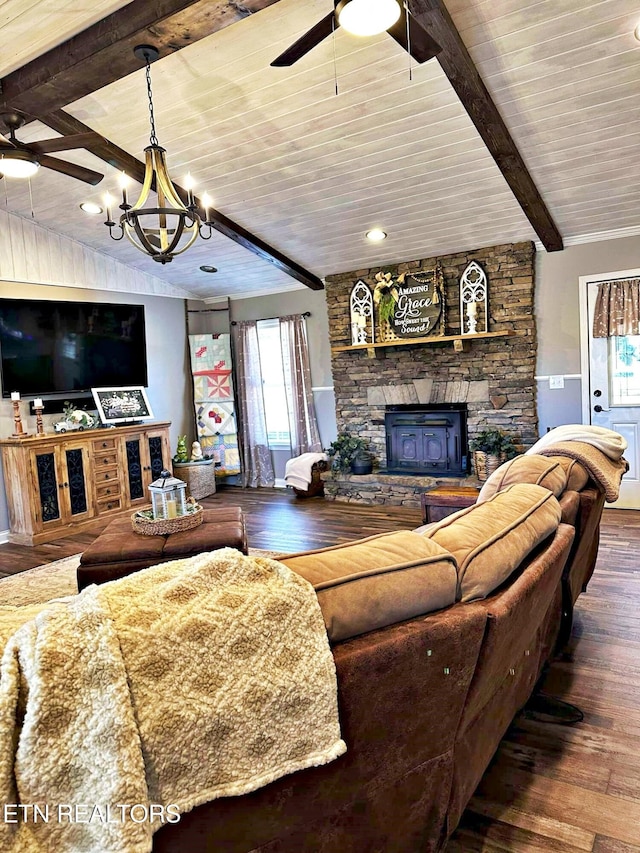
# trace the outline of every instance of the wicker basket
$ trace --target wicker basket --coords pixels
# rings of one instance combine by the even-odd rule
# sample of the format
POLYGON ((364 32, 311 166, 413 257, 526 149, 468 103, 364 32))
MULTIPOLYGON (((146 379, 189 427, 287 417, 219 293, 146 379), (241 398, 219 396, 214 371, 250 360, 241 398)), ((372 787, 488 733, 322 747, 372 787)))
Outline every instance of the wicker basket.
POLYGON ((499 455, 489 454, 483 451, 473 451, 473 464, 476 476, 481 481, 486 481, 491 474, 507 459, 504 454, 499 455))
POLYGON ((147 507, 134 513, 131 517, 132 525, 134 532, 144 535, 168 535, 178 532, 192 529, 200 525, 203 520, 203 509, 201 505, 196 504, 195 509, 186 515, 168 519, 149 519, 144 513, 152 508, 147 507))
POLYGON ((201 462, 179 463, 173 463, 173 469, 174 475, 186 482, 188 486, 188 492, 194 499, 198 500, 210 496, 216 492, 215 474, 215 465, 213 460, 206 460, 201 462))

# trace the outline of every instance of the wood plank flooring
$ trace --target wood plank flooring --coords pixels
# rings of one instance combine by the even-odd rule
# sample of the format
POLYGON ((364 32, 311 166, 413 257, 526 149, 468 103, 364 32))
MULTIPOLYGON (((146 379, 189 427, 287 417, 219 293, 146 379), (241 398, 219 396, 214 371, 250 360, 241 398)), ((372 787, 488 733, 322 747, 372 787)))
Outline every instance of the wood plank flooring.
MULTIPOLYGON (((604 510, 598 564, 588 592, 578 599, 572 638, 563 656, 553 663, 544 686, 547 691, 579 706, 586 716, 583 722, 574 726, 544 724, 520 715, 506 734, 445 853, 640 853, 640 590, 640 512, 604 510)), ((245 511, 249 542, 253 547, 289 552, 344 542, 383 531, 414 527, 421 523, 420 510, 397 507, 371 507, 313 499, 299 500, 280 490, 247 490, 228 487, 202 502, 208 506, 239 504, 245 511)), ((0 546, 0 575, 7 575, 84 550, 104 525, 96 525, 95 530, 32 548, 8 544, 0 546)))

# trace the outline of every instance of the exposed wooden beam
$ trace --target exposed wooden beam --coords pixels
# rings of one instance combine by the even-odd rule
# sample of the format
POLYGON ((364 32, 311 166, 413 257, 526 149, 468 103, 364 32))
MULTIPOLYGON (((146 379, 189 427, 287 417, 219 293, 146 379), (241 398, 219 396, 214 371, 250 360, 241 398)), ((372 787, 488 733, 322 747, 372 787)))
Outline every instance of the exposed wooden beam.
POLYGON ((60 45, 6 76, 0 82, 0 107, 20 110, 35 117, 62 108, 139 69, 140 63, 133 53, 133 48, 140 43, 149 43, 155 46, 163 57, 201 39, 274 3, 279 0, 141 0, 133 1, 60 45))
MULTIPOLYGON (((324 286, 321 279, 256 236, 215 209, 209 208, 209 214, 213 227, 224 235, 278 268, 285 273, 313 290, 323 290, 324 286)), ((104 137, 100 142, 93 143, 86 148, 93 154, 142 184, 145 171, 144 163, 104 137)), ((62 109, 39 117, 40 120, 52 129, 64 135, 88 132, 92 129, 62 109)), ((187 204, 187 190, 174 183, 175 187, 183 201, 187 204)), ((201 202, 196 198, 196 203, 202 208, 201 202)))
POLYGON ((443 50, 436 57, 468 114, 536 233, 547 251, 558 251, 564 249, 562 237, 533 180, 519 151, 480 76, 442 0, 409 0, 409 6, 412 13, 443 50))

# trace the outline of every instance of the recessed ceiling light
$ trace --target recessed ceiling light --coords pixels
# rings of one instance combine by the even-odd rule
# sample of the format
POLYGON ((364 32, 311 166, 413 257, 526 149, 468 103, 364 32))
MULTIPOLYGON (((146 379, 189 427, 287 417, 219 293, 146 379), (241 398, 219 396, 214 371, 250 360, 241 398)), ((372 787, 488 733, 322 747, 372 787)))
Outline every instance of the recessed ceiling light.
POLYGON ((387 233, 382 230, 378 228, 374 228, 367 232, 366 235, 367 239, 372 242, 379 242, 387 238, 387 233))
POLYGON ((95 215, 101 214, 103 212, 103 208, 97 204, 93 202, 82 202, 79 206, 84 212, 95 215))
POLYGON ((634 35, 636 39, 640 41, 640 23, 638 23, 634 30, 634 35))
POLYGON ((208 273, 216 273, 218 269, 213 266, 209 265, 202 265, 198 268, 203 272, 208 273))

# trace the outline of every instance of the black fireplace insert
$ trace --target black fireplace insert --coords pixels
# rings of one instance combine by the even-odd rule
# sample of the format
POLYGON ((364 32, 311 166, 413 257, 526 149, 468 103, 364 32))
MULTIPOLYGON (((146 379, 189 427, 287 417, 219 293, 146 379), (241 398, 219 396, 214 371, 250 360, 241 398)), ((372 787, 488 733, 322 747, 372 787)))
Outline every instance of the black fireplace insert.
POLYGON ((447 476, 466 476, 469 468, 467 437, 467 404, 446 404, 407 404, 386 406, 385 418, 387 469, 388 473, 399 473, 447 476))

